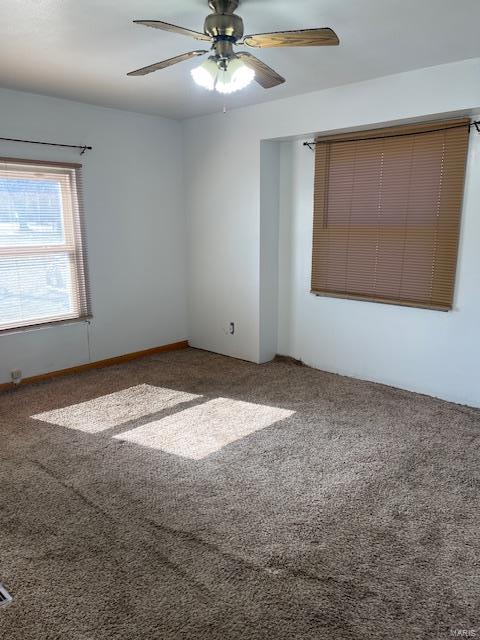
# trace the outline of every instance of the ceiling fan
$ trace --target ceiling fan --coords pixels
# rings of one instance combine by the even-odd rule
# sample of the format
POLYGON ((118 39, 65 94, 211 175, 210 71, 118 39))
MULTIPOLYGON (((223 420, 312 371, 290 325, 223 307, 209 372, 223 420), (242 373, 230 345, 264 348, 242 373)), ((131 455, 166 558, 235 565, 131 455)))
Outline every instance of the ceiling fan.
MULTIPOLYGON (((274 87, 285 82, 283 77, 259 59, 246 51, 234 51, 234 46, 243 45, 256 48, 299 46, 334 46, 339 44, 339 39, 331 28, 319 28, 256 34, 244 36, 244 27, 242 18, 234 13, 239 4, 239 0, 209 0, 208 5, 213 12, 205 20, 203 33, 156 20, 134 20, 135 23, 165 31, 186 35, 200 41, 211 43, 211 54, 203 64, 191 70, 191 74, 196 83, 209 90, 216 90, 221 93, 229 93, 242 89, 255 79, 258 84, 266 89, 274 87)), ((205 49, 199 49, 129 72, 128 76, 142 76, 187 60, 210 53, 205 49)))

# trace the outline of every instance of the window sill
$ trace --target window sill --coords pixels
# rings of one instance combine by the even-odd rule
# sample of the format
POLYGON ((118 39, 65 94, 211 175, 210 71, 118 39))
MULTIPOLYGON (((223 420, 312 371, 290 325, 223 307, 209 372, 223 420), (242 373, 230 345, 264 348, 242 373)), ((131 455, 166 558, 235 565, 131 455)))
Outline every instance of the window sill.
POLYGON ((93 316, 86 316, 88 317, 76 318, 72 318, 33 324, 31 325, 15 327, 0 330, 0 337, 6 335, 11 335, 20 333, 29 332, 52 328, 57 326, 61 326, 73 324, 90 324, 93 316))

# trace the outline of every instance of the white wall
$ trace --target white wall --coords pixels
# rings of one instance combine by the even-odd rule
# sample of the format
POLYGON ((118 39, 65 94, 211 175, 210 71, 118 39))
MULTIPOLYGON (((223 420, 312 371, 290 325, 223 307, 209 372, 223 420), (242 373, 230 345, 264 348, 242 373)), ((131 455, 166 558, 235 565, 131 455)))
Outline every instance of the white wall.
POLYGON ((480 407, 480 251, 480 135, 471 131, 470 143, 454 308, 451 313, 356 301, 319 297, 310 294, 314 154, 307 151, 300 142, 282 143, 281 160, 282 200, 280 269, 290 271, 290 278, 280 282, 279 342, 278 351, 301 360, 314 367, 359 378, 380 382, 480 407))
POLYGON ((0 90, 1 136, 75 144, 91 144, 94 148, 80 158, 77 151, 29 145, 1 143, 0 156, 83 162, 89 267, 94 317, 88 334, 85 322, 0 335, 0 383, 10 381, 10 370, 19 368, 28 376, 187 339, 185 268, 186 257, 182 157, 182 124, 174 121, 24 93, 0 90))
MULTIPOLYGON (((195 346, 258 362, 265 360, 263 341, 270 340, 262 320, 276 296, 267 303, 262 293, 264 273, 272 281, 271 273, 261 261, 265 242, 276 242, 262 233, 266 182, 275 183, 261 156, 261 142, 326 131, 345 130, 449 114, 474 113, 480 110, 480 58, 419 70, 191 120, 184 125, 188 149, 186 156, 187 212, 189 223, 189 302, 190 342, 195 346), (236 321, 237 331, 233 337, 223 331, 229 321, 236 321)), ((480 241, 478 176, 478 139, 471 148, 455 312, 449 314, 391 306, 311 297, 308 293, 311 221, 312 155, 297 144, 293 150, 282 145, 280 165, 283 169, 279 209, 280 223, 278 276, 281 284, 278 299, 278 335, 280 350, 319 368, 392 384, 480 407, 480 393, 478 372, 480 308, 477 302, 480 279, 480 252, 474 250, 480 241), (288 162, 293 175, 288 181, 288 162)))
POLYGON ((280 143, 270 142, 262 142, 260 152, 260 167, 261 177, 260 204, 261 212, 260 223, 259 292, 259 362, 265 362, 271 360, 277 353, 278 333, 278 315, 279 273, 278 266, 279 244, 279 218, 281 166, 280 161, 280 143))

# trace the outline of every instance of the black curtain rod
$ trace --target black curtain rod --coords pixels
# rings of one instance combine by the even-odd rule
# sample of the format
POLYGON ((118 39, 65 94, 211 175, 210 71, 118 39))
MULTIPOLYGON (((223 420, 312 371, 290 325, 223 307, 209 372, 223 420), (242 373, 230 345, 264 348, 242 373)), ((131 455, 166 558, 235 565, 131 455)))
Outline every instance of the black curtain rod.
MULTIPOLYGON (((356 138, 356 141, 382 139, 390 137, 398 137, 412 135, 418 135, 424 133, 429 133, 468 126, 469 130, 474 126, 476 130, 480 135, 480 121, 473 121, 466 125, 463 124, 446 128, 432 129, 427 131, 421 132, 414 132, 394 134, 389 136, 382 136, 362 138, 356 138)), ((314 142, 305 141, 302 145, 307 147, 311 150, 315 149, 316 144, 322 144, 322 141, 318 142, 312 141, 314 142)), ((348 140, 340 140, 336 141, 334 140, 331 142, 344 142, 348 140)))
POLYGON ((0 137, 0 141, 11 142, 34 144, 57 147, 68 148, 81 149, 80 155, 82 155, 88 150, 92 150, 93 146, 83 145, 74 145, 36 141, 31 140, 19 139, 0 137))

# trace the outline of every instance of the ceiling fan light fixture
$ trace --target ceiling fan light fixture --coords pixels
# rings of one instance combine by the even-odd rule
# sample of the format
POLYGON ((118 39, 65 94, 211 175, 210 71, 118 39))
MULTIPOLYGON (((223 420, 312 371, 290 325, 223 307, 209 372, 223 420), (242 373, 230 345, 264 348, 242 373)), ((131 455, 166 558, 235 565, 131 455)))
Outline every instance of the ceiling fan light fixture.
POLYGON ((216 62, 213 58, 209 58, 199 66, 191 70, 192 77, 196 84, 210 91, 214 91, 219 70, 216 62))
POLYGON ((255 74, 254 70, 246 66, 242 61, 235 57, 234 59, 230 60, 226 70, 220 70, 215 87, 218 93, 229 94, 244 89, 254 80, 255 74))

